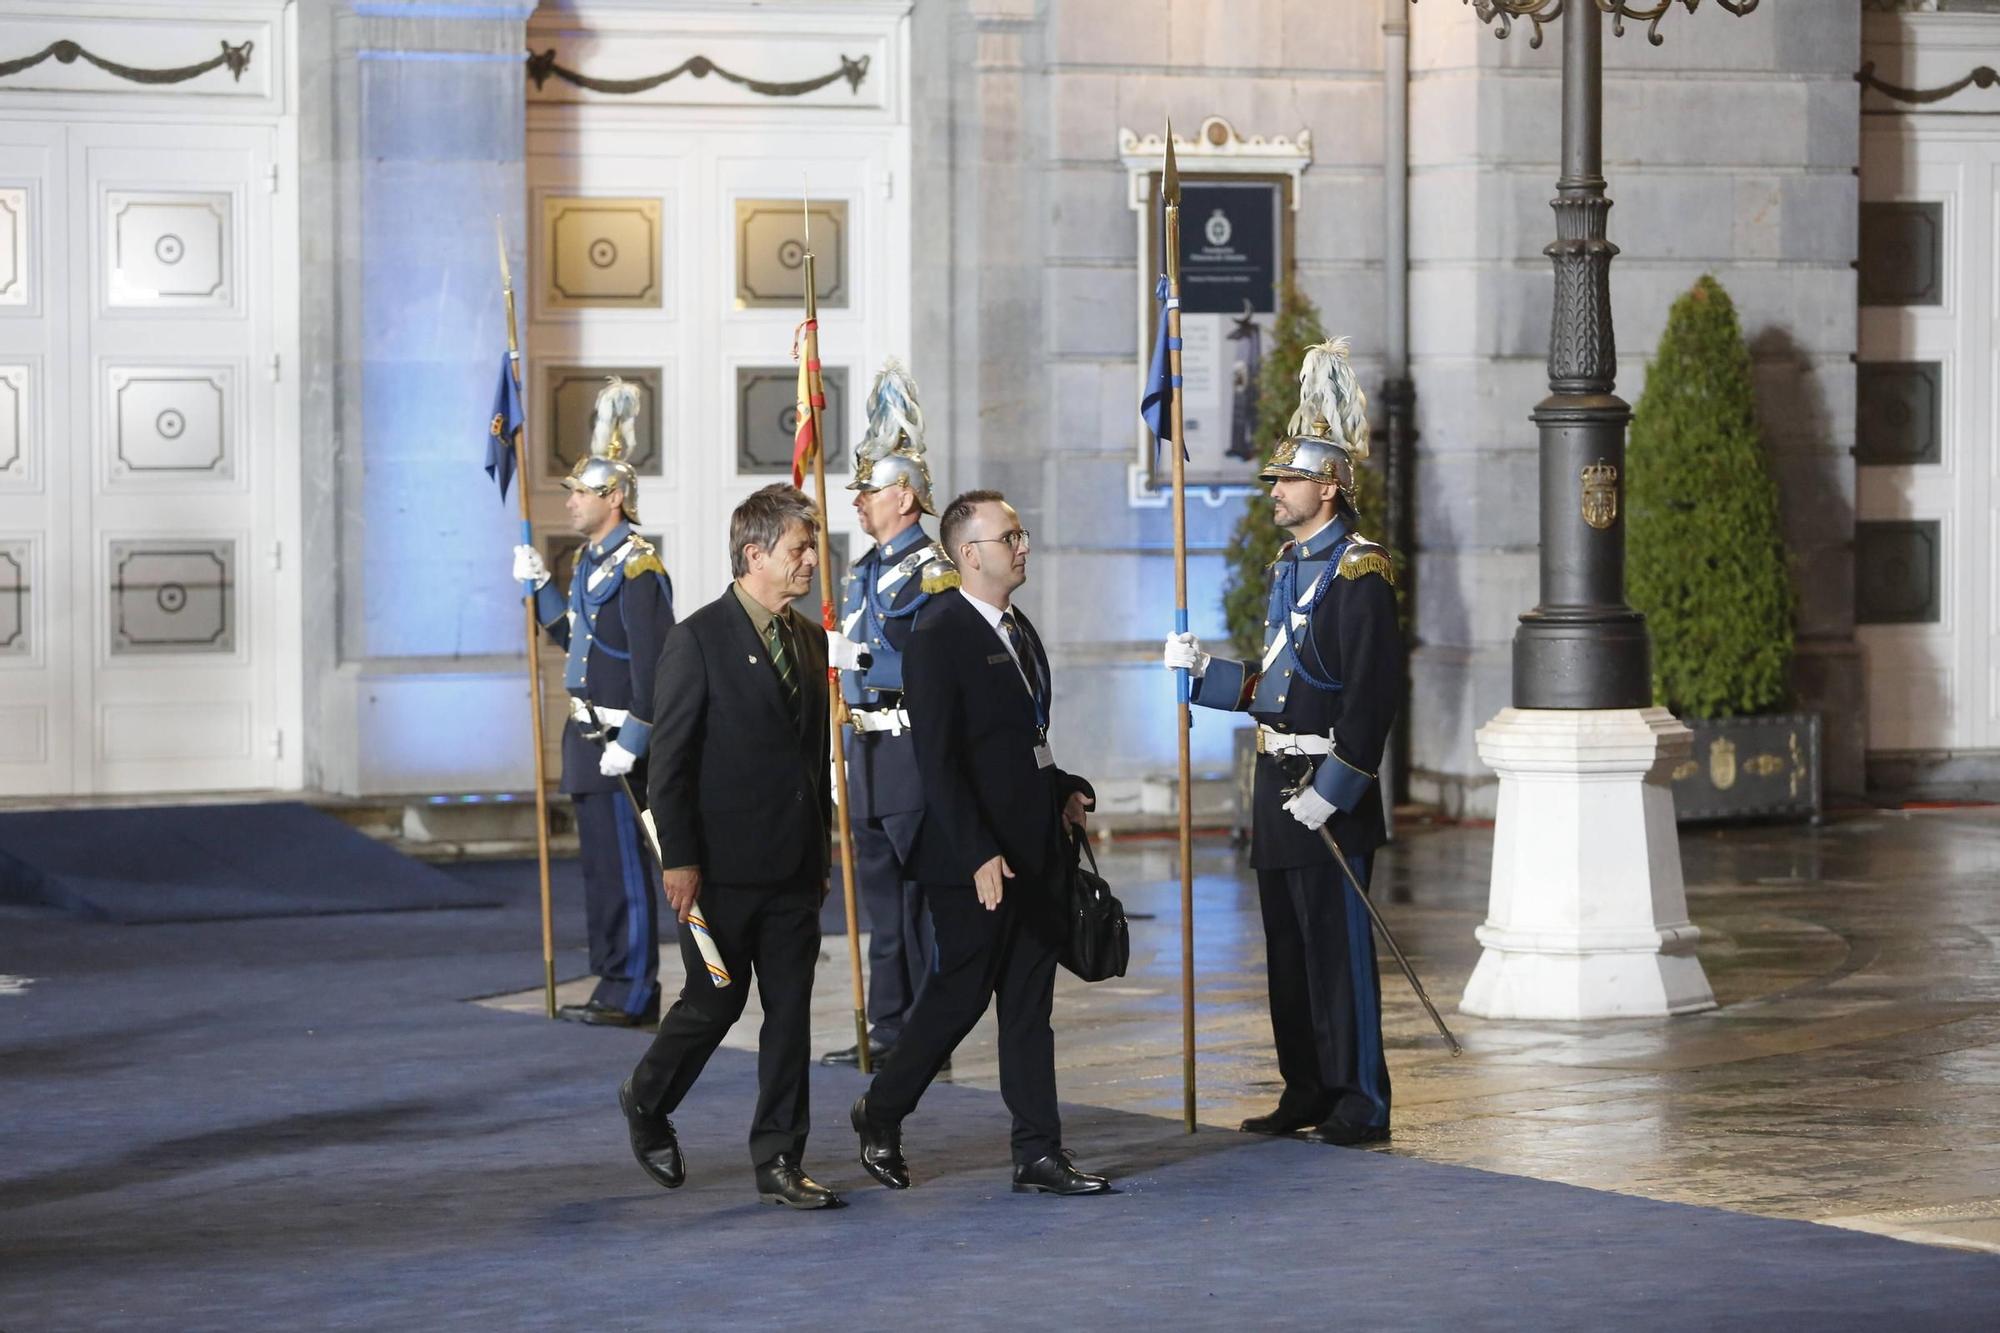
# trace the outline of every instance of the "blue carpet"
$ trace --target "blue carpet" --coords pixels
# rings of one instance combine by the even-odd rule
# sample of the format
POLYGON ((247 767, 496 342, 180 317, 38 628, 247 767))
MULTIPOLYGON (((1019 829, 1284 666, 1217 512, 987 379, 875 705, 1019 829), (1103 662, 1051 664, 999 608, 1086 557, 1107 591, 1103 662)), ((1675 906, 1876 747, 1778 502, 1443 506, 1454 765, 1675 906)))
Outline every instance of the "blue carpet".
POLYGON ((297 803, 41 811, 0 814, 0 902, 51 907, 82 918, 130 924, 485 906, 493 900, 446 874, 401 855, 321 812, 297 803))
MULTIPOLYGON (((1117 1175, 1123 1194, 1075 1201, 1013 1196, 1007 1188, 1005 1111, 993 1093, 938 1086, 908 1127, 917 1188, 897 1195, 872 1186, 852 1161, 844 1110, 863 1083, 851 1070, 815 1070, 811 1168, 852 1199, 840 1213, 794 1214, 755 1203, 744 1139, 755 1087, 752 1057, 721 1051, 678 1116, 692 1165, 690 1185, 670 1194, 644 1181, 627 1155, 613 1090, 647 1040, 467 1006, 460 997, 533 985, 539 974, 532 880, 478 871, 501 910, 165 925, 136 933, 51 915, 0 923, 0 971, 35 978, 0 1006, 0 1327, 9 1330, 457 1329, 1072 1328, 1990 1329, 2000 1302, 2000 1259, 1420 1162, 1213 1131, 1185 1137, 1173 1122, 1091 1108, 1066 1108, 1066 1136, 1085 1164, 1117 1175)), ((563 970, 580 971, 580 908, 562 886, 563 970)))

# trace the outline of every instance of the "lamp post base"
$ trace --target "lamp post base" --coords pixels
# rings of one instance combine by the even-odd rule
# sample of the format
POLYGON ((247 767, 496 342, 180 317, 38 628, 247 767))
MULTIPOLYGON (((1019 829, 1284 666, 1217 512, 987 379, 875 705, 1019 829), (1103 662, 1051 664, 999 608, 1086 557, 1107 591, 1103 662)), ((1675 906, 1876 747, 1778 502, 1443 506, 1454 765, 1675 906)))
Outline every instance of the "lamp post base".
POLYGON ((1611 710, 1504 710, 1476 734, 1480 756, 1501 777, 1488 918, 1476 935, 1485 949, 1460 1001, 1461 1012, 1489 1018, 1572 1020, 1668 1015, 1712 1008, 1716 1001, 1694 949, 1700 933, 1688 920, 1670 782, 1671 770, 1690 753, 1690 732, 1663 708, 1611 710))

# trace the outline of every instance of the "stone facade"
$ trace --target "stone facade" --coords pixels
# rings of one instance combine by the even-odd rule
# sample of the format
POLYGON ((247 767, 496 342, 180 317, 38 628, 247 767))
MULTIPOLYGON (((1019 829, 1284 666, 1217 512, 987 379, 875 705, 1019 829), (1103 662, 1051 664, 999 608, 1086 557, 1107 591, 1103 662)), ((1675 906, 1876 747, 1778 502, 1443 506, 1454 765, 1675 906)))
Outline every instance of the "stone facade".
MULTIPOLYGON (((1148 781, 1172 775, 1171 695, 1154 656, 1171 614, 1170 514, 1127 501, 1136 399, 1135 240, 1115 138, 1223 114, 1245 134, 1313 133, 1315 160, 1303 179, 1296 249, 1299 276, 1335 331, 1353 336, 1364 385, 1380 385, 1384 298, 1382 6, 1233 0, 1139 0, 1114 6, 1062 0, 957 0, 917 8, 919 207, 945 225, 917 228, 917 370, 927 385, 948 383, 952 478, 1013 491, 1039 540, 1030 605, 1061 649, 1067 733, 1126 807, 1149 804, 1148 781)), ((1636 27, 1606 42, 1605 126, 1623 395, 1634 402, 1671 300, 1703 272, 1715 272, 1741 308, 1780 479, 1802 593, 1799 683, 1805 703, 1827 708, 1828 788, 1859 790, 1863 741, 1859 663, 1852 636, 1853 465, 1858 8, 1768 6, 1744 20, 1713 10, 1668 21, 1658 48, 1636 27)), ((1412 792, 1460 812, 1492 813, 1492 776, 1474 753, 1473 732, 1510 702, 1510 645, 1517 614, 1536 603, 1536 436, 1527 414, 1546 392, 1551 214, 1559 139, 1559 40, 1531 50, 1526 24, 1502 42, 1458 4, 1411 7, 1410 340, 1421 436, 1417 477, 1417 645, 1413 655, 1412 792)), ((1241 501, 1189 504, 1190 598, 1196 632, 1220 638, 1221 549, 1241 501)), ((1227 764, 1228 720, 1205 714, 1195 726, 1196 768, 1214 774, 1227 764)))

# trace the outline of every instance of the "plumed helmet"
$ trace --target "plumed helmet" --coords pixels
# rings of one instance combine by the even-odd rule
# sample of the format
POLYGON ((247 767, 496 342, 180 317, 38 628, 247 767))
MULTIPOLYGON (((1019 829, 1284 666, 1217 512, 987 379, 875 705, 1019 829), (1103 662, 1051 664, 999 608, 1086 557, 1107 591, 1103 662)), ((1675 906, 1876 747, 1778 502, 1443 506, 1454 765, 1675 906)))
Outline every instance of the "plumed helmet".
POLYGON ((899 483, 911 490, 922 513, 935 516, 930 472, 926 461, 923 419, 913 378, 899 360, 890 357, 873 382, 866 405, 867 429, 861 441, 856 445, 853 478, 847 489, 870 493, 899 483))
POLYGON ((590 455, 580 460, 563 481, 565 489, 585 491, 604 497, 622 486, 621 509, 627 522, 638 523, 637 473, 624 459, 636 439, 636 425, 640 401, 638 388, 613 375, 596 397, 590 455))
POLYGON ((1351 499, 1354 484, 1353 464, 1368 457, 1369 441, 1365 393, 1360 389, 1349 359, 1349 339, 1342 337, 1311 347, 1306 352, 1300 375, 1300 403, 1290 422, 1286 437, 1259 475, 1265 482, 1290 477, 1338 485, 1351 499))

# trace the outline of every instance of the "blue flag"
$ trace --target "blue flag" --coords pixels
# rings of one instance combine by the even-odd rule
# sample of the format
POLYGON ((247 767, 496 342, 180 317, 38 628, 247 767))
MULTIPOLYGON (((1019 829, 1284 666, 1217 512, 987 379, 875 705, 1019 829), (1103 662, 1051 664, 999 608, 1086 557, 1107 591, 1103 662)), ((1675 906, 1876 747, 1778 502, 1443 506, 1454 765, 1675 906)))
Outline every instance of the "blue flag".
POLYGON ((515 470, 514 436, 524 420, 520 394, 513 377, 510 357, 503 354, 486 443, 485 471, 497 484, 504 502, 515 470))
MULTIPOLYGON (((1178 299, 1169 296, 1169 286, 1166 276, 1162 274, 1155 289, 1159 310, 1156 341, 1140 412, 1142 420, 1155 437, 1155 457, 1159 442, 1170 433, 1172 399, 1182 386, 1181 376, 1171 374, 1169 351, 1181 349, 1181 339, 1169 337, 1169 311, 1178 307, 1178 299)), ((1183 441, 1183 459, 1189 455, 1183 441)))

